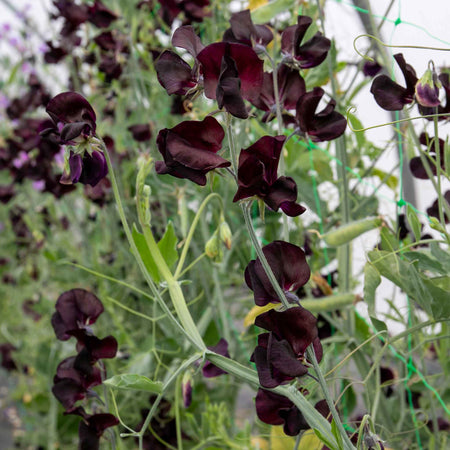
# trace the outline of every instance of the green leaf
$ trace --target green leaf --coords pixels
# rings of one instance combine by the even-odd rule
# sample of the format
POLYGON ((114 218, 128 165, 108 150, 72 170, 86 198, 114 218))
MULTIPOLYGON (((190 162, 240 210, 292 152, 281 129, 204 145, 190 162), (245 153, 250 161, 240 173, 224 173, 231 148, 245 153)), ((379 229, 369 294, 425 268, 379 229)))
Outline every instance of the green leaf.
POLYGON ((139 232, 133 223, 132 236, 134 241, 140 255, 148 272, 154 280, 155 282, 159 282, 160 280, 159 272, 156 264, 148 248, 144 235, 139 232))
POLYGON ((344 446, 343 439, 339 430, 335 422, 334 418, 333 417, 331 424, 332 433, 336 438, 338 446, 338 448, 344 448, 344 446))
POLYGON ((153 381, 146 377, 142 375, 136 374, 126 374, 122 375, 116 375, 104 381, 107 386, 114 389, 127 390, 135 390, 149 392, 159 394, 163 391, 163 383, 159 381, 153 381))
POLYGON ((325 445, 331 449, 336 450, 337 450, 336 446, 331 442, 327 439, 327 437, 322 434, 321 431, 315 428, 313 428, 313 430, 316 435, 325 445))
POLYGON ((432 242, 430 245, 431 254, 441 263, 445 271, 445 273, 450 273, 450 253, 446 251, 442 250, 437 242, 432 242))
MULTIPOLYGON (((352 128, 356 130, 364 128, 360 120, 354 115, 350 113, 347 114, 348 118, 352 128)), ((357 144, 360 147, 364 147, 366 142, 365 136, 363 131, 356 131, 354 132, 353 132, 355 136, 357 144)))
POLYGON ((384 251, 372 251, 368 253, 369 259, 380 274, 390 280, 399 287, 414 300, 431 316, 435 319, 441 319, 450 315, 450 302, 448 302, 449 292, 439 287, 430 280, 422 278, 415 266, 410 262, 401 259, 395 254, 384 251))
POLYGON ((398 240, 394 234, 386 227, 382 227, 380 232, 381 246, 383 250, 385 250, 394 251, 398 249, 398 240))
POLYGON ((428 271, 445 275, 450 272, 443 265, 440 260, 438 260, 434 257, 432 255, 429 250, 419 250, 415 251, 408 251, 403 253, 403 256, 407 258, 410 261, 416 263, 417 268, 424 271, 428 271))
POLYGON ((283 12, 292 8, 294 4, 294 0, 275 0, 257 8, 251 12, 252 21, 257 24, 265 23, 271 20, 275 16, 283 12))
POLYGON ((371 263, 367 262, 364 268, 364 299, 368 306, 369 314, 374 314, 375 310, 375 292, 377 288, 381 283, 381 279, 380 275, 378 271, 371 263))
POLYGON ((407 219, 410 226, 414 234, 416 241, 416 242, 420 240, 421 236, 421 230, 422 226, 415 212, 411 207, 410 205, 407 205, 407 219))
POLYGON ((383 331, 387 331, 387 327, 385 323, 371 315, 369 316, 373 325, 378 332, 383 331))
POLYGON ((178 241, 174 229, 173 224, 170 220, 162 239, 158 242, 158 246, 169 268, 171 268, 178 259, 177 245, 178 241))
POLYGON ((388 175, 388 173, 377 168, 373 168, 375 169, 372 169, 372 174, 380 179, 380 181, 385 183, 390 189, 395 190, 398 186, 398 178, 394 175, 388 175))

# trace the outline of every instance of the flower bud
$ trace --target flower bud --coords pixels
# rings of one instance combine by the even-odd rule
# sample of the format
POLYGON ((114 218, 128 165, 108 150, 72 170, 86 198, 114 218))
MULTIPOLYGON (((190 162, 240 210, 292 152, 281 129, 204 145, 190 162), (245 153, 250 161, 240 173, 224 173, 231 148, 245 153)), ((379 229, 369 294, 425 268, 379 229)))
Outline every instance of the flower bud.
POLYGON ((182 394, 184 407, 187 408, 189 407, 192 401, 192 378, 190 372, 185 372, 183 376, 182 383, 182 394))
POLYGON ((228 250, 231 249, 232 241, 232 233, 230 228, 227 222, 224 221, 220 224, 219 229, 219 235, 221 240, 225 245, 228 250))
POLYGON ((415 96, 417 101, 421 106, 428 107, 434 107, 440 105, 439 94, 439 89, 441 85, 434 70, 428 68, 423 76, 419 80, 416 84, 415 89, 415 96))
POLYGON ((205 247, 205 252, 208 257, 212 259, 216 258, 219 255, 220 251, 220 242, 218 237, 217 230, 210 239, 206 242, 205 247))

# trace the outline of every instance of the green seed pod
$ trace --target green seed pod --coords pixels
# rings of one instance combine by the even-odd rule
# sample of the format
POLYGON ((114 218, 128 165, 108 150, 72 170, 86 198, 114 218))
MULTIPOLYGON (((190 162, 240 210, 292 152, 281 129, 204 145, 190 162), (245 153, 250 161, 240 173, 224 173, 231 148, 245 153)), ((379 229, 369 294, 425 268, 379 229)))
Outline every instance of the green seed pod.
POLYGON ((374 218, 370 218, 352 222, 344 225, 322 236, 322 238, 327 245, 331 247, 335 247, 343 245, 348 243, 357 237, 361 235, 370 230, 374 229, 382 224, 382 219, 378 217, 374 218))

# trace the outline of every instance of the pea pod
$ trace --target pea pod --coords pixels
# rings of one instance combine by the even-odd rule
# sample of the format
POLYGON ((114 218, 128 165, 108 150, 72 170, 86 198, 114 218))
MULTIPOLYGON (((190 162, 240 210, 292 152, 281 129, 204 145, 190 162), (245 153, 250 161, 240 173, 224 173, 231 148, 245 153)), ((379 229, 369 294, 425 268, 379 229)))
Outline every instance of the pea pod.
POLYGON ((369 231, 381 225, 383 220, 379 217, 371 217, 373 218, 368 218, 357 221, 351 222, 323 235, 322 238, 328 246, 335 247, 343 245, 348 243, 357 237, 368 231, 369 231))

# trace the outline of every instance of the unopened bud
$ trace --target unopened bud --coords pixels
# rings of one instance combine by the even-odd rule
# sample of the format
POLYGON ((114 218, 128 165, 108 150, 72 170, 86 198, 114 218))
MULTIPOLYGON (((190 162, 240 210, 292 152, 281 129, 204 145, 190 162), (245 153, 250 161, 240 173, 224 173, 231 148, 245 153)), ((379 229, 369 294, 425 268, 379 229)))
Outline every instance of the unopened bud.
POLYGON ((190 372, 185 372, 183 376, 182 383, 182 394, 184 407, 187 408, 189 407, 192 401, 192 378, 190 372))
POLYGON ((416 84, 415 89, 415 94, 417 102, 421 105, 425 107, 435 107, 440 104, 439 95, 439 88, 442 86, 437 77, 436 73, 434 69, 428 68, 423 76, 419 80, 416 84))
POLYGON ((217 232, 215 232, 211 238, 206 242, 205 247, 205 252, 208 257, 212 259, 216 258, 219 254, 220 250, 220 243, 217 232))
POLYGON ((225 245, 228 250, 231 249, 232 241, 232 233, 230 228, 227 222, 223 221, 220 225, 219 230, 219 235, 221 240, 225 245))

